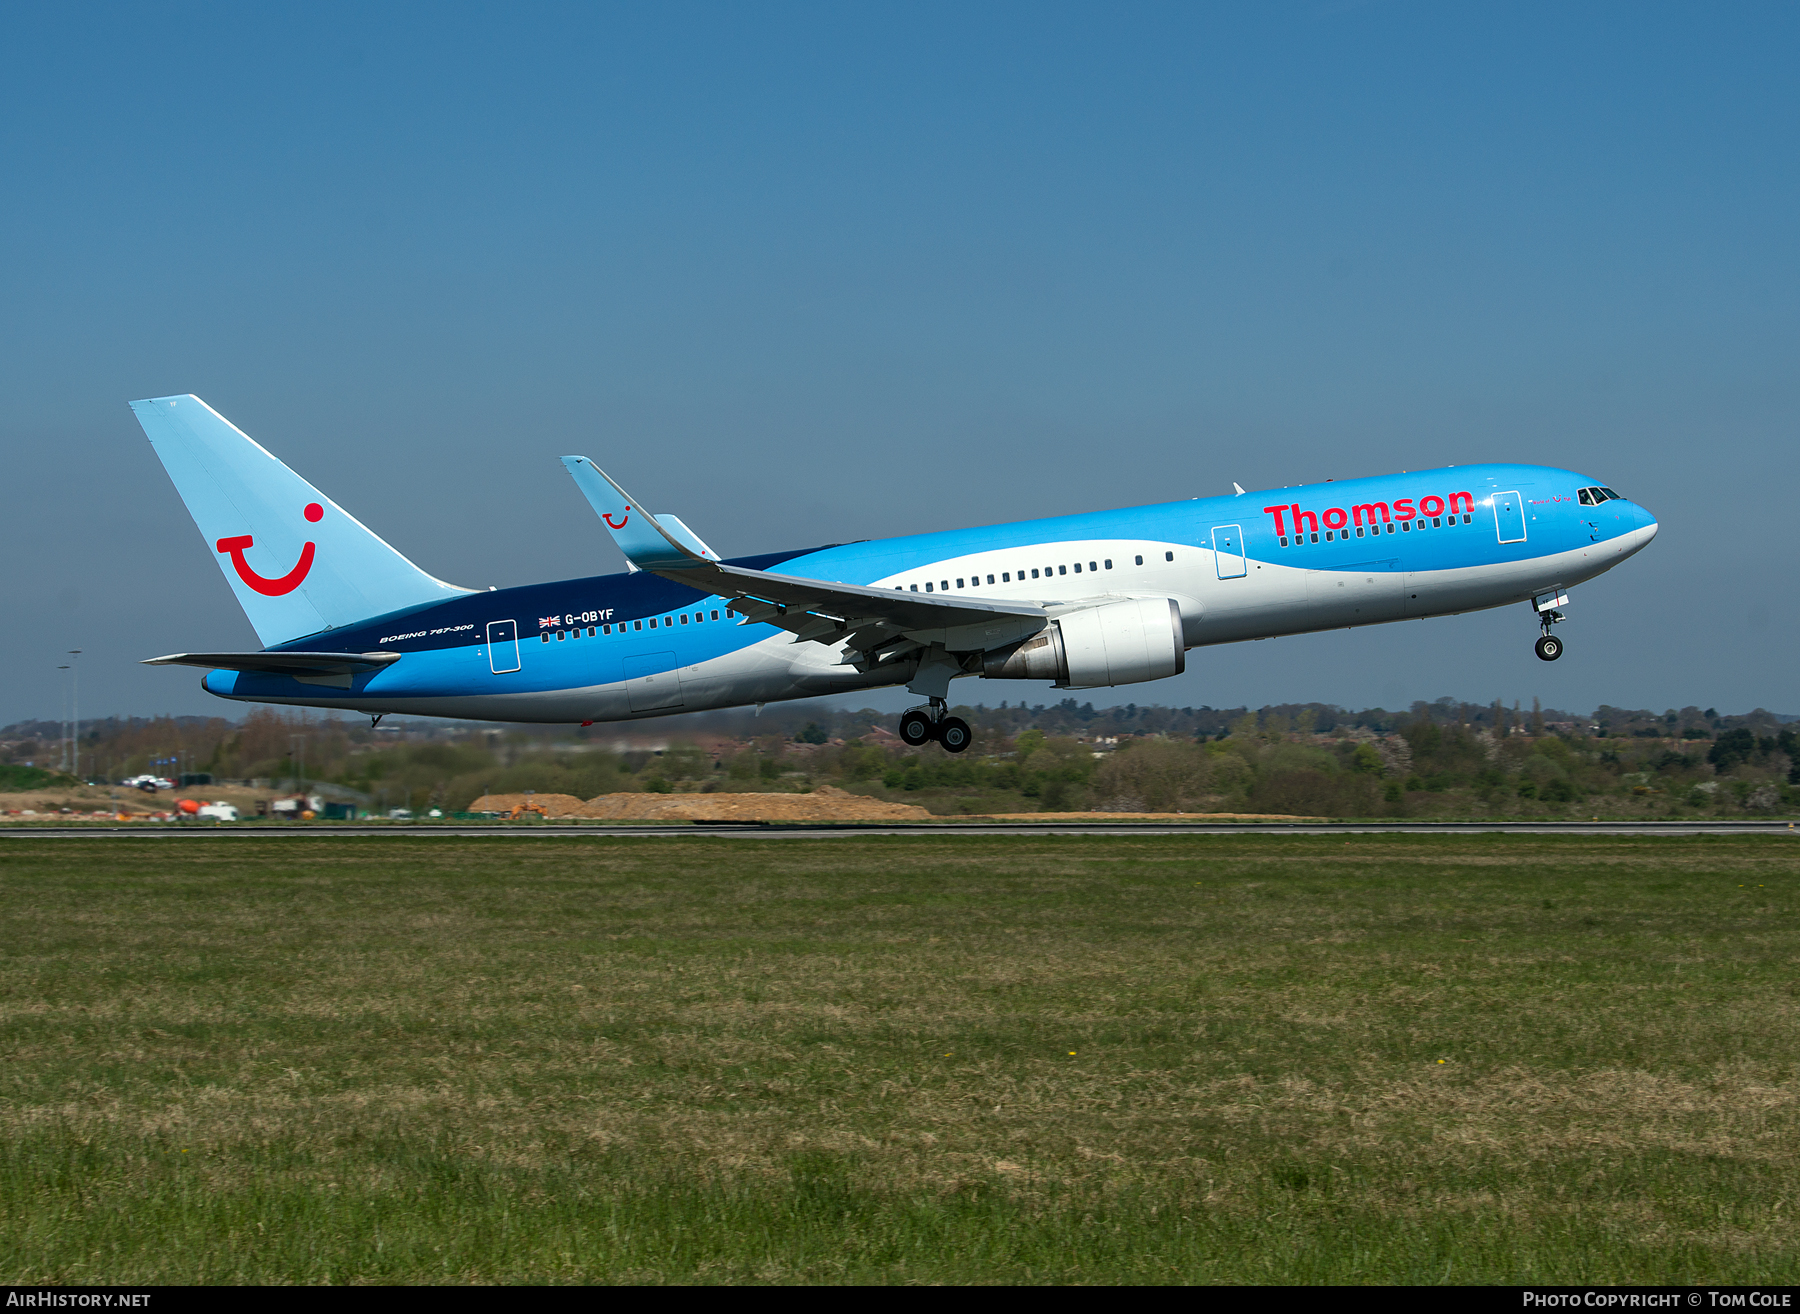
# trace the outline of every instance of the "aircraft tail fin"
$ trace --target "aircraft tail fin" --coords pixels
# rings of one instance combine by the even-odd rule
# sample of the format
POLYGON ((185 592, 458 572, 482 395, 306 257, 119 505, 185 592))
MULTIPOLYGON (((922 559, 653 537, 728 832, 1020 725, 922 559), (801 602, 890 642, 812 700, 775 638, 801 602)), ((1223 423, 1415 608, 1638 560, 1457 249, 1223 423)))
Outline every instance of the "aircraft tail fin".
POLYGON ((268 646, 412 606, 442 600, 471 592, 431 577, 197 397, 190 394, 131 402, 132 409, 261 641, 268 646))

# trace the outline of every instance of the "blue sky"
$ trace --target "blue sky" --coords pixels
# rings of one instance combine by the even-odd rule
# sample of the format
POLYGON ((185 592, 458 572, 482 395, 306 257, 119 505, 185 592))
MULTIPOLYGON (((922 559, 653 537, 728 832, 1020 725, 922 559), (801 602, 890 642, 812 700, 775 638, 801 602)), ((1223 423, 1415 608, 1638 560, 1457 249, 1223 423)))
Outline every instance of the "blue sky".
MULTIPOLYGON (((0 435, 7 489, 0 722, 57 713, 61 651, 82 647, 84 714, 225 711, 188 673, 135 666, 157 652, 254 646, 249 629, 124 404, 133 397, 195 391, 437 575, 476 587, 598 573, 620 563, 555 457, 582 451, 729 555, 1481 459, 1538 461, 1582 469, 1652 508, 1664 527, 1652 549, 1574 595, 1562 662, 1538 663, 1525 609, 1197 651, 1179 680, 1118 691, 1117 700, 1229 705, 1317 699, 1359 706, 1440 697, 1799 711, 1790 501, 1800 472, 1794 67, 1800 11, 1772 6, 1342 4, 1273 5, 99 6, 7 10, 0 101, 0 435)), ((976 684, 965 697, 1018 697, 1012 685, 976 684)))

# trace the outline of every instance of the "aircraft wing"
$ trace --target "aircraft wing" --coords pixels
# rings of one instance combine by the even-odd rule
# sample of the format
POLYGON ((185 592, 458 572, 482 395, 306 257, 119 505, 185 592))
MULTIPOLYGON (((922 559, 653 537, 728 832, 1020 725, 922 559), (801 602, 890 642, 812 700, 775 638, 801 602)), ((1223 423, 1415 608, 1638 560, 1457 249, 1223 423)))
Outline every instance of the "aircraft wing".
POLYGON ((244 653, 177 653, 144 660, 141 664, 164 665, 182 665, 252 673, 297 676, 344 675, 378 670, 399 660, 403 654, 388 652, 351 653, 341 652, 263 651, 244 653))
POLYGON ((1047 623, 1048 611, 1034 603, 872 588, 732 566, 694 550, 682 538, 703 547, 683 525, 679 536, 648 513, 586 457, 568 456, 562 460, 631 564, 704 592, 733 599, 728 608, 750 623, 769 623, 793 632, 797 641, 816 641, 832 646, 848 644, 858 665, 886 660, 923 647, 940 645, 952 652, 971 652, 1003 647, 1036 633, 1047 623))
POLYGON ((812 640, 832 646, 846 644, 864 654, 865 661, 879 653, 883 659, 936 643, 953 652, 981 651, 1006 646, 1038 632, 1047 623, 1047 612, 1036 604, 935 594, 923 595, 791 576, 717 563, 647 567, 663 577, 732 599, 729 608, 750 623, 769 623, 792 631, 798 641, 812 640))

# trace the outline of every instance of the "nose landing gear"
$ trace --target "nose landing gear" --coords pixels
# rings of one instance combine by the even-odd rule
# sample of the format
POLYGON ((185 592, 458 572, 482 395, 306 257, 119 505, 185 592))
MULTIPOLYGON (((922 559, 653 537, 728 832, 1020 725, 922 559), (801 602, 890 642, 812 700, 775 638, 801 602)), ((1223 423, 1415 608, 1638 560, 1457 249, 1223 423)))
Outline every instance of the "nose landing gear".
POLYGON ((960 718, 946 715, 947 705, 944 699, 931 698, 929 709, 913 708, 904 713, 899 723, 899 736, 910 747, 918 747, 935 738, 948 753, 960 753, 966 750, 972 742, 972 732, 967 723, 960 718))
POLYGON ((1533 601, 1534 609, 1537 613, 1542 632, 1534 647, 1537 657, 1545 661, 1555 661, 1563 654, 1564 644, 1552 634, 1552 627, 1567 618, 1556 606, 1567 602, 1567 595, 1558 590, 1533 601))

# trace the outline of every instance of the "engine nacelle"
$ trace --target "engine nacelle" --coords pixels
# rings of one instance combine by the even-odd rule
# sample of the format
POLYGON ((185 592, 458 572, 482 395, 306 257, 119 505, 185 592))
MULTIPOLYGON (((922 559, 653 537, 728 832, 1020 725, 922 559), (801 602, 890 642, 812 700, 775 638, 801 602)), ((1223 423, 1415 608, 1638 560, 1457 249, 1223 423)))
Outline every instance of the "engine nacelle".
POLYGON ((1019 644, 985 654, 983 678, 1010 679, 1050 679, 1060 688, 1101 687, 1155 680, 1184 672, 1185 652, 1181 611, 1173 598, 1121 600, 1067 614, 1051 622, 1043 631, 1019 644))

